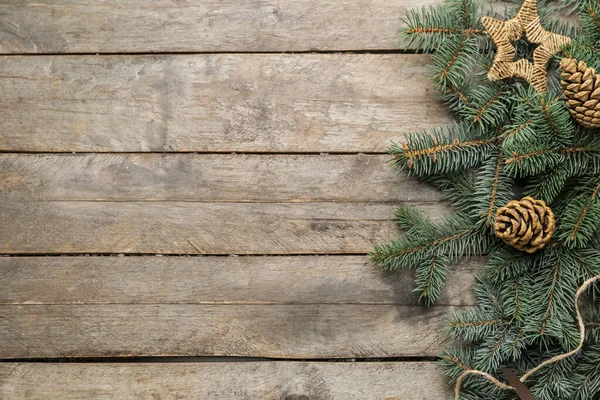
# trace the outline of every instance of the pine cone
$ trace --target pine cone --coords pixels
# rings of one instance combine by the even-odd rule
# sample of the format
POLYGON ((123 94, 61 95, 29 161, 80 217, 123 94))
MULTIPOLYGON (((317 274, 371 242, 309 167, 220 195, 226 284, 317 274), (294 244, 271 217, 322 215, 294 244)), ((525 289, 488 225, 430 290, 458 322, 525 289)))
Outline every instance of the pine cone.
POLYGON ((594 68, 588 68, 586 63, 572 58, 563 58, 560 65, 562 71, 561 75, 562 79, 561 83, 567 100, 566 101, 567 106, 574 119, 581 125, 588 128, 600 128, 600 75, 597 75, 594 68))
POLYGON ((533 253, 543 248, 552 237, 555 227, 555 219, 552 211, 543 200, 536 200, 528 196, 519 201, 513 200, 508 203, 505 207, 500 207, 497 212, 496 220, 494 226, 495 234, 507 244, 515 248, 520 251, 524 251, 528 253, 533 253))

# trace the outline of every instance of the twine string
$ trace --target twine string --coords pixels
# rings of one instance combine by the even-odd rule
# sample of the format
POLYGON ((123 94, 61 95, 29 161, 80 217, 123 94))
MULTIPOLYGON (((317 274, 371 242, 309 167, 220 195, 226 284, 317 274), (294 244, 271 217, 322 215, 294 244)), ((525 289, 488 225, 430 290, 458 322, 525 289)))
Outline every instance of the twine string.
MULTIPOLYGON (((575 297, 575 307, 580 334, 580 341, 578 346, 573 350, 569 352, 555 356, 543 362, 523 375, 520 379, 521 382, 525 382, 529 377, 544 367, 548 365, 569 357, 579 352, 583 347, 585 339, 585 325, 579 307, 579 299, 582 293, 593 283, 600 280, 600 275, 586 280, 581 287, 577 291, 575 297)), ((460 390, 462 382, 467 375, 476 375, 481 376, 488 380, 503 390, 516 390, 512 386, 506 385, 491 375, 482 371, 476 370, 468 370, 461 374, 457 380, 455 388, 455 400, 459 400, 460 390)))

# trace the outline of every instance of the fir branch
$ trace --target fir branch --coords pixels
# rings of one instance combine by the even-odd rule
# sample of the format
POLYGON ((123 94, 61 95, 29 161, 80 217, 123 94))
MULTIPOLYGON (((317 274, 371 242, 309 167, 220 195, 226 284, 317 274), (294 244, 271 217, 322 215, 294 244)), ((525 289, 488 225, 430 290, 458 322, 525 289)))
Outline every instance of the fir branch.
MULTIPOLYGON (((450 93, 454 94, 462 103, 468 104, 471 102, 470 101, 465 92, 462 88, 455 86, 451 84, 447 84, 449 85, 446 85, 446 91, 444 94, 446 95, 450 93)), ((445 99, 444 95, 441 99, 445 99)))
POLYGON ((470 210, 476 202, 475 195, 475 183, 473 178, 468 171, 463 171, 452 174, 435 176, 424 177, 424 181, 435 186, 443 192, 444 199, 449 201, 454 208, 461 210, 470 210))
POLYGON ((522 154, 512 152, 511 157, 506 159, 505 163, 507 172, 517 176, 537 175, 555 166, 560 163, 562 159, 559 153, 551 149, 546 149, 542 148, 522 154))
POLYGON ((450 263, 447 257, 441 254, 439 255, 433 255, 430 260, 425 260, 424 265, 417 269, 415 281, 415 291, 421 293, 420 300, 424 300, 426 305, 429 306, 433 305, 438 299, 444 286, 449 268, 450 268, 450 263))
POLYGON ((554 303, 556 293, 557 285, 558 278, 561 265, 561 260, 560 255, 554 266, 554 270, 552 276, 551 282, 547 296, 547 306, 544 312, 541 325, 540 335, 544 335, 549 321, 552 314, 552 310, 554 303))
POLYGON ((498 84, 489 83, 485 85, 480 85, 473 89, 470 94, 470 103, 466 105, 460 112, 460 117, 467 123, 476 125, 483 131, 491 130, 503 124, 507 119, 509 114, 510 94, 505 86, 498 84))
POLYGON ((413 173, 419 176, 425 176, 454 173, 460 170, 478 165, 487 158, 495 146, 495 138, 479 138, 469 129, 465 125, 455 124, 448 127, 432 129, 429 133, 411 134, 407 135, 407 141, 401 145, 393 143, 387 151, 396 158, 394 163, 398 171, 408 170, 409 174, 413 173))
POLYGON ((571 200, 564 211, 560 227, 559 226, 558 236, 568 248, 579 248, 588 245, 591 241, 600 224, 600 200, 598 197, 600 190, 600 178, 597 178, 591 194, 583 194, 576 197, 571 200))
POLYGON ((490 194, 490 199, 487 213, 486 214, 486 226, 490 226, 493 220, 496 207, 496 201, 498 193, 498 189, 500 184, 500 174, 503 158, 502 150, 499 150, 494 171, 494 175, 492 181, 492 186, 490 194))
POLYGON ((455 356, 448 355, 444 355, 442 358, 445 360, 449 361, 453 365, 464 371, 470 370, 474 369, 461 362, 459 358, 455 356))
POLYGON ((524 189, 524 196, 528 196, 545 201, 547 204, 551 204, 559 195, 564 188, 568 178, 571 177, 565 165, 565 161, 554 168, 543 173, 530 178, 524 189))
POLYGON ((514 249, 506 247, 500 247, 489 254, 488 261, 486 265, 486 270, 490 279, 496 282, 504 282, 517 279, 525 274, 532 266, 538 256, 516 251, 514 249))
POLYGON ((573 316, 575 294, 581 282, 576 273, 578 266, 572 250, 556 246, 546 250, 535 260, 536 265, 531 272, 531 287, 528 291, 528 305, 522 314, 526 332, 539 341, 540 346, 549 346, 558 341, 563 349, 569 349, 577 345, 577 330, 573 316))
POLYGON ((475 190, 475 196, 478 200, 474 207, 474 213, 479 218, 479 223, 483 224, 488 228, 492 226, 495 218, 495 214, 498 208, 504 205, 513 198, 513 180, 506 172, 503 167, 504 163, 504 156, 502 150, 499 148, 494 156, 490 157, 480 169, 477 179, 475 190))
POLYGON ((532 123, 532 119, 528 119, 528 120, 516 126, 512 126, 502 133, 501 136, 502 139, 506 139, 511 138, 523 132, 525 128, 529 127, 532 123))
POLYGON ((463 340, 471 342, 485 339, 496 333, 505 330, 510 321, 502 319, 501 316, 487 312, 481 309, 468 309, 452 312, 447 318, 447 325, 451 334, 457 339, 463 340))
POLYGON ((426 7, 416 10, 412 9, 407 11, 402 22, 407 26, 400 30, 403 40, 406 44, 406 47, 415 47, 416 49, 428 52, 439 47, 446 40, 458 36, 467 36, 486 37, 486 32, 479 23, 479 8, 473 6, 477 3, 469 0, 461 0, 459 1, 454 1, 449 4, 426 7))
POLYGON ((476 111, 474 119, 473 117, 473 122, 477 123, 478 122, 483 118, 483 116, 486 112, 497 99, 501 96, 503 91, 501 90, 500 90, 489 99, 482 107, 477 110, 476 111))
POLYGON ((596 71, 600 71, 600 41, 586 37, 573 40, 564 50, 564 56, 580 60, 585 60, 588 66, 596 69, 596 71))
POLYGON ((600 41, 600 5, 597 0, 589 0, 582 6, 582 11, 580 15, 580 20, 584 36, 587 40, 592 41, 600 41))
POLYGON ((433 77, 439 91, 443 93, 448 86, 457 87, 463 85, 471 73, 475 58, 478 54, 478 42, 477 38, 472 37, 466 36, 447 39, 436 51, 432 58, 433 63, 430 67, 433 77))
POLYGON ((429 226, 433 226, 433 222, 414 207, 402 204, 397 209, 395 213, 396 220, 397 226, 401 229, 405 229, 409 230, 413 228, 417 228, 422 229, 429 226))
POLYGON ((394 269, 406 266, 401 263, 396 264, 396 260, 401 260, 403 257, 412 255, 412 254, 421 252, 430 248, 442 245, 448 242, 456 241, 467 237, 473 235, 475 231, 472 229, 468 229, 438 239, 413 246, 406 247, 401 241, 392 241, 392 245, 383 245, 376 247, 375 251, 371 254, 371 259, 377 264, 384 266, 389 265, 390 269, 394 269))

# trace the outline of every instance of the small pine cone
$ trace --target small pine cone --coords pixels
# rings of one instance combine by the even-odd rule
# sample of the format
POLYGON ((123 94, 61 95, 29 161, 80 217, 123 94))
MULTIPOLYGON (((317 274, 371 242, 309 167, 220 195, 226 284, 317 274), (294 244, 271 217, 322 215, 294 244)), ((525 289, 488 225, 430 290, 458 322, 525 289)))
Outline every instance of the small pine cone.
POLYGON ((552 236, 555 228, 555 219, 552 211, 543 200, 536 200, 528 196, 518 201, 514 200, 510 201, 507 205, 498 209, 494 228, 495 234, 507 244, 522 252, 533 253, 543 248, 548 243, 552 236))
POLYGON ((588 68, 586 63, 572 58, 563 58, 560 65, 562 71, 561 75, 562 79, 561 82, 566 100, 567 107, 575 120, 581 125, 588 128, 600 128, 600 75, 596 73, 595 68, 588 68))

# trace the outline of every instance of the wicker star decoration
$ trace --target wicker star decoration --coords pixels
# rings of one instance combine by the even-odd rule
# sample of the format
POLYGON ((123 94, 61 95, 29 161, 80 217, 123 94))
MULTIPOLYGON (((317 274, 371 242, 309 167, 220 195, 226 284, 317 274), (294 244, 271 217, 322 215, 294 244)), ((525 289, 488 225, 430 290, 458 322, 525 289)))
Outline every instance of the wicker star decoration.
POLYGON ((509 78, 521 78, 527 81, 541 94, 546 93, 547 75, 547 66, 551 58, 560 51, 561 47, 572 40, 568 37, 550 32, 542 27, 538 13, 536 0, 525 0, 520 10, 514 18, 506 21, 497 20, 487 16, 482 18, 482 23, 488 33, 491 37, 497 48, 493 64, 488 74, 488 78, 492 81, 497 81, 509 78), (533 63, 526 59, 515 61, 516 49, 511 42, 520 39, 524 33, 528 42, 540 45, 533 52, 533 63))

